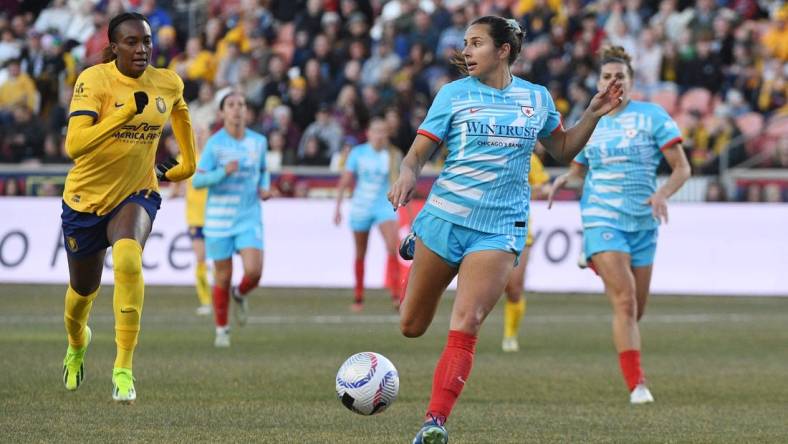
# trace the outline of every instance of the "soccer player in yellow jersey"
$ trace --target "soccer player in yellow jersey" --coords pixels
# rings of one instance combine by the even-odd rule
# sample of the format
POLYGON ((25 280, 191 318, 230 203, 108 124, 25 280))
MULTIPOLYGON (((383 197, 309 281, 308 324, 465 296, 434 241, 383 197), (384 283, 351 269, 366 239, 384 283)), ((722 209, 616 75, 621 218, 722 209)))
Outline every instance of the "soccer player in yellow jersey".
MULTIPOLYGON (((194 189, 191 179, 177 184, 172 196, 185 196, 186 219, 188 230, 196 260, 195 271, 195 287, 200 305, 195 312, 199 315, 206 316, 213 314, 210 286, 208 280, 208 269, 206 261, 205 242, 203 231, 205 216, 205 209, 207 198, 207 189, 194 189)), ((200 135, 208 129, 194 128, 197 135, 197 158, 199 162, 199 154, 205 141, 200 135)))
MULTIPOLYGON (((532 234, 532 225, 529 220, 528 227, 529 227, 525 247, 522 252, 517 265, 512 271, 505 288, 504 327, 502 346, 503 352, 514 352, 519 351, 518 335, 520 323, 526 312, 526 298, 524 292, 524 283, 530 248, 534 241, 532 234)), ((549 175, 545 170, 541 161, 534 152, 530 159, 530 170, 528 176, 528 181, 532 188, 532 198, 547 196, 549 175)))
POLYGON ((111 245, 114 277, 113 303, 117 352, 112 375, 114 400, 129 404, 136 399, 132 369, 132 358, 139 332, 144 292, 142 273, 142 251, 161 201, 158 191, 158 180, 181 181, 191 176, 195 169, 194 139, 188 109, 182 96, 184 83, 174 72, 149 66, 151 54, 151 29, 146 17, 136 13, 122 13, 111 20, 108 27, 109 47, 105 49, 104 63, 90 67, 81 73, 76 83, 71 105, 65 148, 75 164, 68 175, 63 196, 62 226, 70 276, 70 284, 66 293, 64 319, 68 339, 63 378, 67 390, 76 390, 84 377, 83 359, 92 334, 87 322, 93 301, 98 294, 106 250, 111 245), (162 128, 170 117, 183 159, 182 164, 155 164, 155 155, 162 128))

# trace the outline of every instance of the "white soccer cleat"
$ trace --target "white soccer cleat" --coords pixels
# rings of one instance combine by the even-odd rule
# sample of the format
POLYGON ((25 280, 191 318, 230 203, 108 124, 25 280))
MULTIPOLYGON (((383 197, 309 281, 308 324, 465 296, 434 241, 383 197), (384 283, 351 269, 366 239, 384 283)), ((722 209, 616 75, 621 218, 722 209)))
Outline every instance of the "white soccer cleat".
POLYGON ((650 403, 654 402, 654 399, 648 388, 643 384, 638 384, 632 391, 630 395, 630 404, 636 405, 650 403))
POLYGON ((504 337, 502 343, 502 351, 507 352, 519 352, 519 345, 517 337, 504 337))
POLYGON ((230 337, 230 333, 229 328, 223 327, 216 327, 216 335, 214 343, 214 346, 218 348, 227 348, 231 346, 230 337))
POLYGON ((196 314, 200 316, 207 316, 211 315, 213 311, 212 309, 212 305, 208 304, 204 304, 206 305, 200 305, 196 310, 196 314))

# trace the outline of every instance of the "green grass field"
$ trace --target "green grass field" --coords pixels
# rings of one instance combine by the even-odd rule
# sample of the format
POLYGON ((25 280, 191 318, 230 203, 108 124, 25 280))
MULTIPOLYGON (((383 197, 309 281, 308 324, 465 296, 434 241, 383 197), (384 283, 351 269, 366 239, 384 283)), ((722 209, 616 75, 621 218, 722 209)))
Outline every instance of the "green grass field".
MULTIPOLYGON (((212 321, 193 315, 197 298, 186 288, 148 287, 140 343, 134 359, 138 400, 133 406, 115 405, 111 399, 111 371, 115 351, 110 286, 103 289, 90 318, 95 337, 86 356, 86 380, 77 392, 66 392, 61 381, 61 364, 66 346, 62 318, 63 286, 0 285, 0 413, 0 442, 202 442, 335 443, 409 443, 418 428, 428 399, 433 368, 446 337, 451 299, 447 297, 426 336, 409 340, 399 335, 396 316, 383 293, 370 291, 366 312, 355 316, 348 311, 351 291, 323 290, 262 289, 253 293, 252 316, 246 328, 234 328, 231 349, 214 350, 212 321), (363 418, 344 409, 334 395, 334 378, 339 365, 352 353, 369 350, 387 355, 400 371, 400 398, 382 415, 363 418)), ((788 298, 654 297, 641 327, 644 340, 644 364, 656 404, 630 407, 611 341, 609 307, 601 295, 530 295, 519 354, 504 354, 499 350, 503 315, 499 305, 482 330, 472 376, 448 424, 451 443, 743 443, 788 442, 788 298)))

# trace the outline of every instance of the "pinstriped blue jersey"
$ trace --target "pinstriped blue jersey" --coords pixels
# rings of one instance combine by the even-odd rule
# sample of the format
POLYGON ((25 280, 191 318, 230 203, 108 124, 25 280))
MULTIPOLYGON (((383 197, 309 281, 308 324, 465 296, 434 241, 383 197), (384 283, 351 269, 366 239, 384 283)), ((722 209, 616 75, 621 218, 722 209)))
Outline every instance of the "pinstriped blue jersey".
POLYGON ((560 126, 560 116, 546 88, 515 77, 509 85, 501 90, 485 85, 474 77, 467 77, 442 86, 417 133, 440 143, 444 140, 449 151, 445 165, 431 191, 424 209, 436 216, 455 224, 483 232, 513 235, 526 235, 530 196, 528 177, 531 155, 537 139, 547 137, 560 126))
POLYGON ((581 214, 584 227, 608 226, 624 231, 648 230, 658 227, 658 220, 653 217, 651 207, 645 201, 656 191, 656 171, 662 157, 662 150, 682 141, 680 131, 676 124, 660 105, 631 100, 624 109, 613 116, 608 115, 601 118, 588 143, 574 161, 588 167, 581 202, 581 214))
POLYGON ((262 215, 261 204, 258 193, 258 189, 268 189, 270 185, 270 176, 266 169, 267 140, 264 136, 249 129, 245 130, 243 139, 239 140, 231 136, 225 129, 221 129, 207 140, 192 181, 195 188, 208 187, 208 196, 206 202, 204 232, 206 236, 219 237, 227 237, 236 235, 262 224, 262 215), (238 170, 229 175, 225 175, 225 166, 235 160, 239 162, 238 170))
POLYGON ((390 155, 388 149, 375 150, 369 143, 355 146, 351 151, 346 162, 346 170, 354 173, 356 181, 351 202, 351 215, 364 215, 376 208, 390 208, 392 204, 388 203, 387 194, 389 189, 390 155))

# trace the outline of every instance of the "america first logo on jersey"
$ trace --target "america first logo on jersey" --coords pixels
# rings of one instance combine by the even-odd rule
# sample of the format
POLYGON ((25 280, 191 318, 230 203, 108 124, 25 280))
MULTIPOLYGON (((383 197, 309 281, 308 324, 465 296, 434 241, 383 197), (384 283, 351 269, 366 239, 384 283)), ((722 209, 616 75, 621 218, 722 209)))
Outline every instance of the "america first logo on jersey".
POLYGON ((531 106, 521 106, 521 110, 522 112, 526 117, 531 118, 535 113, 535 109, 531 106))
POLYGON ((73 93, 74 98, 84 98, 86 97, 85 90, 85 86, 84 82, 80 82, 75 85, 73 93))
POLYGON ((159 96, 155 98, 156 106, 157 110, 162 114, 166 112, 166 104, 163 98, 159 96))

